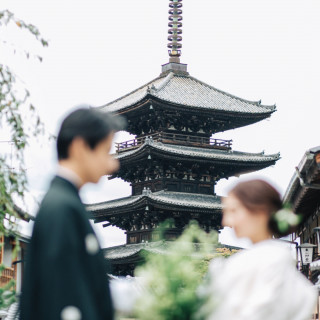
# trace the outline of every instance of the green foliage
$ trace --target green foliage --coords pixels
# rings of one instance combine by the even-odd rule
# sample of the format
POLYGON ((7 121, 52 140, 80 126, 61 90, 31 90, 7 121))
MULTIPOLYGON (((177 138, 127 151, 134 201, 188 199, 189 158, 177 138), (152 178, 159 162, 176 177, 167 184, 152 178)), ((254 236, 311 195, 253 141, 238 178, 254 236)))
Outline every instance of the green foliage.
POLYGON ((146 291, 137 303, 136 315, 139 320, 175 320, 202 319, 198 311, 203 302, 197 293, 197 289, 201 283, 209 262, 214 255, 218 239, 217 233, 206 234, 195 222, 191 222, 189 226, 181 236, 181 237, 169 245, 167 254, 148 255, 146 258, 146 264, 137 269, 136 275, 142 277, 146 287, 146 291))
MULTIPOLYGON (((18 215, 17 208, 14 202, 19 199, 23 200, 25 192, 27 191, 27 178, 24 163, 24 151, 31 136, 36 136, 44 132, 43 126, 37 113, 29 98, 31 94, 18 78, 10 66, 6 65, 0 60, 0 137, 5 137, 6 141, 0 141, 0 143, 10 143, 11 147, 11 156, 0 153, 0 236, 16 236, 15 219, 18 215), (12 168, 12 162, 14 158, 15 168, 12 168)), ((3 29, 10 24, 14 24, 17 28, 26 30, 30 34, 43 46, 47 46, 48 42, 42 38, 39 31, 34 25, 26 23, 22 19, 17 19, 13 13, 7 10, 0 11, 0 28, 3 29)), ((0 288, 0 309, 13 301, 14 295, 14 283, 9 282, 5 287, 0 288)), ((29 59, 31 53, 24 51, 26 59, 29 59)), ((1 45, 9 45, 3 38, 0 42, 1 45)), ((16 255, 19 246, 16 246, 13 255, 16 255)), ((36 55, 35 57, 42 61, 41 57, 36 55)), ((14 48, 13 54, 17 52, 14 48)), ((1 266, 0 271, 5 267, 1 266)))
POLYGON ((291 204, 285 204, 282 209, 276 212, 272 217, 272 218, 275 222, 280 233, 281 234, 285 234, 289 232, 293 228, 297 227, 301 222, 303 218, 302 214, 297 214, 293 213, 292 209, 290 205, 291 204))
MULTIPOLYGON (((15 293, 16 295, 15 288, 15 281, 13 280, 11 280, 4 286, 0 288, 0 304, 1 308, 7 307, 14 302, 15 302, 15 293)), ((0 273, 2 273, 5 268, 2 264, 0 267, 0 273)))
MULTIPOLYGON (((2 10, 4 11, 0 11, 0 27, 2 27, 6 26, 10 24, 15 24, 18 28, 23 29, 24 29, 36 39, 43 47, 47 47, 48 45, 48 41, 43 38, 42 37, 37 27, 22 20, 15 17, 15 16, 11 11, 7 10, 2 10)), ((30 52, 26 51, 24 51, 25 56, 29 59, 30 55, 30 52)), ((37 57, 41 63, 42 61, 42 57, 38 55, 35 55, 36 59, 37 57)), ((4 40, 2 40, 3 43, 8 43, 4 40)), ((14 52, 16 52, 16 50, 14 47, 14 52)))

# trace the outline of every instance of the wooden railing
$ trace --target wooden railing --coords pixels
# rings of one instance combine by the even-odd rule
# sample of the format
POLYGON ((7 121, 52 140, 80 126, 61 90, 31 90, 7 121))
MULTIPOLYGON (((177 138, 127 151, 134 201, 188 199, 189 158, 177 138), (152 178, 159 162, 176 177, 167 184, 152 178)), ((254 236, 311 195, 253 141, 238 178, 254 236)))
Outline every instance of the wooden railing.
POLYGON ((15 278, 15 272, 14 268, 7 267, 1 272, 0 279, 0 287, 2 287, 9 283, 10 280, 14 280, 15 278))
POLYGON ((190 146, 194 146, 218 149, 226 150, 230 150, 232 145, 232 140, 226 140, 210 138, 178 134, 168 133, 156 133, 154 134, 130 140, 120 143, 116 143, 116 147, 117 153, 123 152, 128 150, 137 148, 143 144, 147 138, 151 138, 155 141, 165 143, 183 145, 190 146))

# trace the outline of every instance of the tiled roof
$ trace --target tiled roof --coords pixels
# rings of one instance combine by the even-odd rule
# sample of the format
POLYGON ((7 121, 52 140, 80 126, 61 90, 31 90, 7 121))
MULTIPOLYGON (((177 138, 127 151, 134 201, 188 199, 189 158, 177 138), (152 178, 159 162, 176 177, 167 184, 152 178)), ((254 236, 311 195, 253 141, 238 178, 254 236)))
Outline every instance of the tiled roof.
POLYGON ((86 209, 90 212, 97 211, 114 208, 120 207, 124 207, 138 202, 141 198, 142 200, 142 196, 129 196, 131 197, 126 197, 113 200, 99 203, 91 204, 86 205, 86 209))
POLYGON ((320 146, 309 149, 306 151, 304 155, 296 169, 290 181, 284 196, 283 201, 285 203, 289 203, 293 206, 293 210, 296 210, 299 205, 302 214, 307 208, 306 204, 302 206, 301 202, 305 197, 305 201, 310 205, 312 204, 312 198, 318 199, 320 187, 319 181, 320 175, 320 168, 317 164, 315 160, 315 155, 320 152, 320 146))
POLYGON ((215 209, 222 209, 220 197, 215 196, 211 195, 199 194, 195 194, 179 192, 160 191, 155 193, 152 193, 148 196, 152 199, 158 202, 168 204, 178 205, 186 207, 200 208, 215 209))
POLYGON ((304 181, 301 181, 301 176, 305 177, 306 178, 307 173, 311 173, 310 167, 315 164, 314 163, 314 157, 316 153, 320 152, 320 146, 309 149, 309 150, 306 151, 304 155, 294 173, 290 181, 284 196, 283 201, 286 203, 292 203, 294 196, 299 188, 304 187, 300 184, 304 184, 304 181))
POLYGON ((180 206, 190 208, 212 209, 221 210, 222 208, 220 197, 212 195, 197 194, 189 193, 178 192, 164 191, 153 192, 148 191, 143 193, 142 195, 127 197, 105 202, 95 204, 87 205, 87 210, 91 212, 95 212, 113 209, 114 208, 125 207, 133 204, 138 203, 142 200, 149 200, 155 202, 169 205, 180 206))
POLYGON ((14 205, 14 209, 17 213, 20 218, 21 219, 27 222, 29 222, 31 220, 35 220, 35 217, 29 214, 19 207, 20 206, 14 205))
POLYGON ((139 253, 143 250, 154 253, 159 254, 164 254, 168 245, 165 241, 158 241, 156 242, 145 243, 131 244, 127 244, 119 246, 103 249, 105 257, 108 259, 112 260, 117 259, 122 259, 135 255, 139 253))
POLYGON ((219 110, 229 112, 255 114, 270 114, 276 110, 275 105, 271 106, 261 105, 261 101, 254 102, 242 99, 217 89, 188 75, 183 75, 171 72, 166 76, 161 76, 151 81, 145 85, 126 95, 101 107, 102 111, 118 112, 127 108, 141 101, 148 96, 154 97, 170 103, 197 108, 202 108, 210 110, 219 110))
MULTIPOLYGON (((143 243, 133 244, 127 244, 103 249, 104 255, 106 259, 113 260, 123 259, 134 256, 139 254, 142 250, 150 253, 159 254, 166 254, 168 247, 171 243, 166 241, 158 241, 156 242, 143 243)), ((242 248, 229 246, 219 243, 217 248, 227 248, 231 249, 242 250, 242 248)))
POLYGON ((138 153, 148 146, 158 150, 164 151, 171 154, 180 155, 191 157, 200 158, 220 160, 238 161, 253 162, 264 162, 277 161, 280 157, 280 153, 268 155, 264 155, 264 153, 247 153, 230 150, 226 151, 222 150, 196 147, 179 146, 179 145, 164 144, 160 142, 156 142, 149 138, 145 140, 145 143, 138 148, 131 151, 121 153, 115 156, 119 160, 138 153))

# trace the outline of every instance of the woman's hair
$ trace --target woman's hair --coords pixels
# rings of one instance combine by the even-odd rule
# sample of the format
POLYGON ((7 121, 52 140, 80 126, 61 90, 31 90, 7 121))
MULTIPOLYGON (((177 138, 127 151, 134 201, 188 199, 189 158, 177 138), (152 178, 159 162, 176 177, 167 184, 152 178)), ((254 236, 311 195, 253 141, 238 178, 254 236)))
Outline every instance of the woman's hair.
POLYGON ((236 185, 230 192, 230 194, 234 195, 243 205, 246 208, 251 212, 254 213, 258 211, 263 210, 270 216, 269 225, 269 230, 276 236, 284 236, 289 234, 293 232, 295 228, 290 228, 284 232, 283 230, 279 230, 277 220, 276 222, 275 215, 276 213, 283 208, 283 206, 279 192, 267 182, 262 180, 253 180, 242 182, 236 185))

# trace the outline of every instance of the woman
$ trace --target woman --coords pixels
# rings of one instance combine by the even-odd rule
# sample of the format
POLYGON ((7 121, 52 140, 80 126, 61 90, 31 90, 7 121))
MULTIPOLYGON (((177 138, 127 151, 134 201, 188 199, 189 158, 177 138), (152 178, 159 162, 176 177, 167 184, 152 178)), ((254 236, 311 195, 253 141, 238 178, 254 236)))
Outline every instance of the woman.
POLYGON ((210 285, 207 289, 210 297, 205 309, 211 309, 208 320, 287 320, 299 320, 310 319, 316 303, 317 294, 311 283, 300 273, 296 269, 295 263, 288 248, 277 240, 273 240, 273 235, 281 236, 292 232, 292 226, 298 221, 292 213, 287 222, 283 218, 282 204, 279 193, 270 185, 266 182, 261 180, 253 180, 240 183, 233 189, 223 201, 224 205, 223 225, 232 227, 239 238, 244 237, 249 238, 253 244, 251 248, 240 252, 225 260, 215 259, 210 266, 209 273, 210 285), (281 222, 276 220, 280 213, 281 222))

